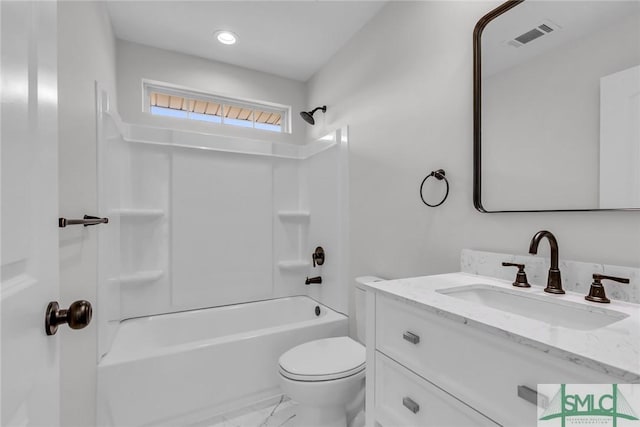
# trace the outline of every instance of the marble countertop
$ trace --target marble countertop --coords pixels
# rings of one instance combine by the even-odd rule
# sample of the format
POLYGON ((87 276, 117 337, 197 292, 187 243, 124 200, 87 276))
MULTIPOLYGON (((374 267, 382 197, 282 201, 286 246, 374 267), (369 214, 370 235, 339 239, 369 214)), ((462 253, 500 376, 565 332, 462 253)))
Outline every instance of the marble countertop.
POLYGON ((365 283, 367 289, 385 294, 454 321, 458 321, 485 331, 556 356, 577 364, 620 378, 620 382, 631 383, 640 382, 640 305, 612 300, 610 304, 592 303, 584 300, 584 295, 568 291, 563 295, 553 295, 544 292, 542 287, 516 288, 508 281, 465 273, 445 274, 365 283), (467 301, 437 292, 444 289, 478 284, 489 285, 510 292, 519 292, 532 295, 538 299, 549 298, 564 304, 580 304, 586 311, 597 312, 611 310, 627 314, 626 318, 597 329, 582 330, 553 326, 546 322, 492 308, 473 302, 467 301))

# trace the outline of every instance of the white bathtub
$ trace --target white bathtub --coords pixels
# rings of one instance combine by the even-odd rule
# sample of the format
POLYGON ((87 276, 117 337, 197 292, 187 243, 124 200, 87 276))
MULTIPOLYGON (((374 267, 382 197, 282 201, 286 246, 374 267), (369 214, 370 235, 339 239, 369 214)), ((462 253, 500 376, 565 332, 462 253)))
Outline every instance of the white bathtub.
POLYGON ((286 350, 301 343, 325 337, 347 335, 347 317, 328 308, 307 297, 293 297, 133 319, 123 321, 109 352, 98 364, 98 426, 185 425, 197 422, 256 401, 269 398, 281 393, 278 381, 278 358, 286 350), (314 311, 318 305, 321 311, 318 317, 314 311))

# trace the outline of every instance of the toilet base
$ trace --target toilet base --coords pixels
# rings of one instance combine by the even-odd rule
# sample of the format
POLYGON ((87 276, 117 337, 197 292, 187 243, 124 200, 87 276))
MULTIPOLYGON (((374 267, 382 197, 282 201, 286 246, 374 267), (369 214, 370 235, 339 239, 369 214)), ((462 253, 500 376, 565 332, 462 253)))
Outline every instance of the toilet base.
POLYGON ((329 406, 312 406, 301 404, 299 404, 296 409, 296 415, 291 421, 292 427, 347 427, 347 423, 345 407, 344 405, 329 406))
POLYGON ((349 421, 348 422, 348 427, 364 427, 365 425, 365 414, 364 407, 349 421))
POLYGON ((296 415, 290 422, 293 427, 344 427, 364 408, 364 400, 365 372, 364 370, 353 376, 330 381, 308 382, 291 380, 281 375, 280 380, 283 391, 293 400, 298 402, 296 415))

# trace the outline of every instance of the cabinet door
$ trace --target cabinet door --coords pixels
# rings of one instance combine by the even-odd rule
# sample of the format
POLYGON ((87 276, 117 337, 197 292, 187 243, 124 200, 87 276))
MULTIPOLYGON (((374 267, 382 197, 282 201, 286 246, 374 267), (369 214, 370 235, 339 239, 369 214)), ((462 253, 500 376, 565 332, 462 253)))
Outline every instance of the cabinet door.
POLYGON ((400 365, 380 352, 376 352, 375 381, 375 416, 377 423, 383 426, 396 427, 404 426, 439 427, 455 427, 498 426, 494 422, 419 376, 400 365))

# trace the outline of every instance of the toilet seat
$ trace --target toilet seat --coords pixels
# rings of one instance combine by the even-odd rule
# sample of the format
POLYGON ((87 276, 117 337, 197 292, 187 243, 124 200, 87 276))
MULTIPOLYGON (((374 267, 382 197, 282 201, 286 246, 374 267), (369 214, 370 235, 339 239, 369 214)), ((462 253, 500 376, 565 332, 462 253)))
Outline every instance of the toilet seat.
POLYGON ((279 360, 280 371, 281 375, 291 380, 308 382, 319 381, 331 381, 355 375, 364 371, 366 355, 365 347, 348 337, 337 337, 317 340, 302 344, 291 349, 283 354, 279 360))

